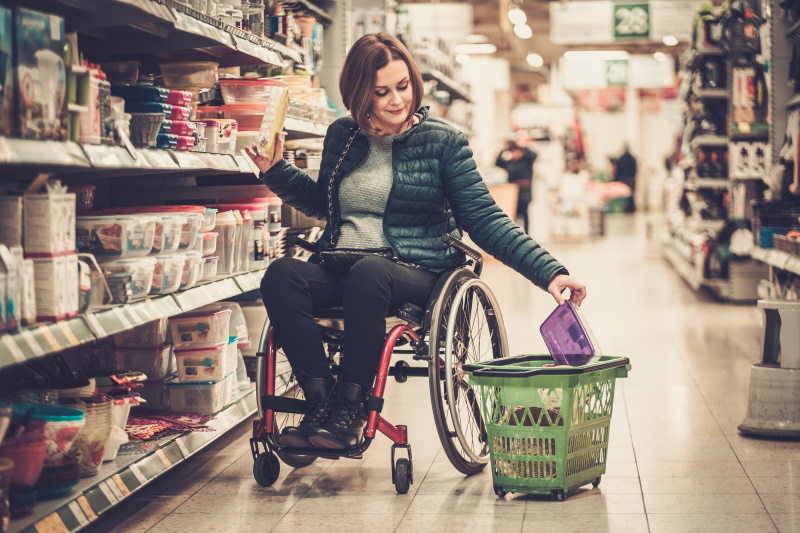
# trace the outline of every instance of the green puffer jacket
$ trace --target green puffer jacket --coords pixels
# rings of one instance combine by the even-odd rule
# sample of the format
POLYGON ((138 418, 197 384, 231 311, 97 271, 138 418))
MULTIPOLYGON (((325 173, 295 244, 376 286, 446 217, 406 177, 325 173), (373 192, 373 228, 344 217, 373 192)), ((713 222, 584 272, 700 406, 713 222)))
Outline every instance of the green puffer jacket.
MULTIPOLYGON (((424 107, 418 112, 422 119, 393 141, 394 182, 386 206, 383 225, 385 235, 399 260, 418 265, 436 274, 463 264, 466 258, 463 253, 446 245, 441 239, 444 233, 460 236, 459 226, 465 230, 477 245, 545 290, 555 274, 566 274, 567 270, 497 207, 477 169, 466 137, 449 124, 434 116, 424 107)), ((330 246, 332 234, 338 239, 340 224, 338 185, 369 153, 369 140, 361 130, 355 137, 335 177, 330 205, 328 193, 331 176, 352 134, 358 128, 352 117, 342 117, 329 126, 324 142, 319 177, 316 182, 300 169, 282 160, 260 176, 261 181, 285 202, 311 218, 326 218, 327 226, 320 240, 320 251, 330 246)))

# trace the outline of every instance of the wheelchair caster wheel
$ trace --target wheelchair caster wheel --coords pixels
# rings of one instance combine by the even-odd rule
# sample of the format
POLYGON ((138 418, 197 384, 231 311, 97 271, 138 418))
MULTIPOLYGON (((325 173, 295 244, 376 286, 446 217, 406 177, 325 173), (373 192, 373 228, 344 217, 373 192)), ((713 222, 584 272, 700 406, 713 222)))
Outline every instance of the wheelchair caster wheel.
POLYGON ((264 487, 272 486, 279 476, 280 472, 280 464, 278 459, 273 453, 269 452, 258 455, 255 460, 253 468, 253 474, 255 479, 258 484, 264 487))
POLYGON ((394 482, 396 490, 398 494, 406 494, 409 490, 412 478, 412 474, 410 462, 407 458, 401 458, 396 461, 395 468, 394 482))
POLYGON ((497 496, 499 498, 504 498, 507 493, 502 489, 502 487, 495 485, 494 488, 494 492, 497 496))
POLYGON ((599 486, 601 482, 601 476, 598 476, 592 483, 593 488, 595 488, 599 486))
POLYGON ((560 489, 559 490, 555 490, 551 491, 553 498, 557 501, 561 502, 565 501, 566 497, 566 495, 564 491, 560 489))

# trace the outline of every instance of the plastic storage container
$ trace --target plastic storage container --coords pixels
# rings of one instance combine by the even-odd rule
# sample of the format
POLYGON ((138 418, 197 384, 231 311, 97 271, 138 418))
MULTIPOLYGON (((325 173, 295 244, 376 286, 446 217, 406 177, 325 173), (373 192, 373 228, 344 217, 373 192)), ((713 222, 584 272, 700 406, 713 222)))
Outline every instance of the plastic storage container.
POLYGON ((205 382, 222 380, 228 373, 229 363, 228 344, 223 344, 214 347, 186 350, 176 350, 175 355, 177 363, 180 382, 200 381, 205 382))
POLYGON ((176 135, 160 133, 157 137, 156 146, 159 149, 176 149, 178 144, 178 136, 176 135))
POLYGON ((188 106, 191 104, 193 96, 192 91, 184 90, 174 90, 169 90, 167 102, 172 105, 183 106, 188 106))
POLYGON ((221 118, 217 120, 219 127, 219 133, 217 149, 218 153, 229 154, 234 154, 237 141, 237 136, 239 128, 236 120, 228 118, 221 118))
POLYGON ((167 120, 172 115, 173 106, 169 104, 161 102, 133 101, 127 101, 126 99, 125 110, 128 113, 163 114, 167 120))
POLYGON ((210 281, 214 279, 218 276, 219 256, 208 256, 204 257, 203 276, 201 279, 203 281, 210 281))
POLYGON ((230 310, 226 309, 217 311, 203 312, 194 312, 181 315, 170 318, 170 328, 172 340, 177 350, 207 348, 226 344, 229 337, 230 310))
POLYGON ((197 139, 193 136, 188 136, 178 135, 175 149, 179 151, 189 151, 193 149, 197 139))
MULTIPOLYGON (((216 254, 219 258, 219 262, 216 268, 216 275, 229 275, 233 273, 235 268, 236 241, 237 225, 236 217, 233 211, 225 211, 217 214, 216 223, 214 230, 218 235, 216 254)), ((208 271, 205 276, 208 277, 208 271)))
POLYGON ((193 122, 177 120, 168 121, 169 128, 168 133, 181 136, 191 136, 195 134, 197 127, 195 123, 193 122))
POLYGON ((154 214, 152 215, 156 220, 156 224, 153 245, 151 253, 158 254, 168 254, 177 251, 180 243, 182 227, 185 222, 185 217, 168 214, 154 214))
POLYGON ((540 331, 547 347, 556 364, 561 365, 582 366, 596 361, 602 353, 600 348, 580 310, 567 300, 565 304, 558 306, 547 318, 540 327, 540 331))
POLYGON ((162 255, 156 256, 156 265, 153 277, 153 284, 151 290, 151 294, 168 294, 177 291, 181 282, 186 258, 184 254, 179 253, 178 254, 162 255))
POLYGON ((217 247, 218 233, 210 231, 203 234, 202 243, 202 254, 205 256, 213 255, 216 251, 217 247))
POLYGON ((143 257, 141 258, 123 259, 115 261, 101 263, 101 268, 106 276, 110 273, 124 273, 129 274, 132 278, 130 284, 131 293, 129 297, 130 300, 136 300, 144 298, 149 294, 153 285, 153 280, 157 259, 150 257, 143 257))
POLYGON ((172 345, 166 344, 155 348, 132 348, 116 347, 114 351, 114 362, 116 370, 123 370, 138 371, 144 373, 149 380, 162 380, 169 375, 170 359, 172 356, 172 345))
POLYGON ((206 207, 203 214, 204 216, 203 223, 201 224, 200 231, 205 232, 211 231, 215 227, 216 221, 216 216, 219 210, 215 208, 210 208, 206 207))
POLYGON ((284 81, 265 79, 220 79, 220 88, 225 104, 253 104, 260 105, 263 110, 270 100, 276 98, 275 89, 282 91, 287 85, 284 81))
POLYGON ((186 259, 184 266, 179 289, 184 290, 194 287, 200 279, 200 268, 202 257, 202 253, 197 251, 185 251, 184 255, 186 259))
POLYGON ((217 80, 217 74, 218 62, 187 62, 165 63, 159 65, 165 85, 172 89, 189 89, 212 88, 217 80))
POLYGON ((46 443, 44 466, 51 466, 63 463, 72 446, 85 422, 85 415, 83 411, 58 405, 49 405, 25 403, 14 403, 12 407, 12 418, 19 420, 27 417, 32 420, 41 420, 45 422, 44 432, 46 443))
POLYGON ((179 206, 143 206, 108 209, 106 213, 122 214, 141 213, 161 215, 179 215, 186 218, 181 229, 180 243, 178 249, 180 250, 191 249, 195 244, 195 240, 203 221, 203 215, 206 209, 204 206, 181 205, 179 206))
POLYGON ((109 82, 113 85, 133 85, 137 82, 139 70, 141 66, 141 62, 137 60, 132 61, 106 62, 101 64, 102 70, 106 75, 109 82))
POLYGON ((223 115, 225 119, 235 120, 238 125, 238 131, 259 131, 265 114, 266 108, 264 104, 233 104, 222 106, 223 115))
POLYGON ((174 411, 183 411, 211 415, 221 410, 231 401, 233 374, 229 374, 219 381, 209 382, 168 383, 166 387, 169 393, 170 409, 174 411))
POLYGON ((148 347, 152 348, 160 346, 167 343, 167 339, 169 328, 169 323, 168 318, 160 318, 134 328, 123 331, 114 336, 114 344, 118 347, 148 347))
POLYGON ((202 256, 203 248, 203 242, 202 242, 205 234, 202 232, 198 232, 196 238, 195 244, 192 249, 192 251, 196 251, 201 253, 202 256))
POLYGON ((135 257, 148 255, 152 248, 155 235, 156 219, 151 217, 141 216, 114 216, 81 216, 76 219, 76 235, 78 252, 91 253, 95 255, 113 255, 121 257, 135 257))
POLYGON ((115 85, 111 87, 111 95, 124 99, 127 102, 141 102, 168 103, 170 90, 151 86, 137 85, 115 85))
POLYGON ((628 358, 603 356, 595 363, 580 367, 543 367, 554 362, 550 356, 524 355, 463 366, 481 392, 483 420, 487 431, 492 475, 495 493, 501 497, 510 491, 534 494, 551 494, 562 501, 570 490, 590 483, 598 484, 606 469, 606 458, 616 378, 626 377, 630 368, 628 358))

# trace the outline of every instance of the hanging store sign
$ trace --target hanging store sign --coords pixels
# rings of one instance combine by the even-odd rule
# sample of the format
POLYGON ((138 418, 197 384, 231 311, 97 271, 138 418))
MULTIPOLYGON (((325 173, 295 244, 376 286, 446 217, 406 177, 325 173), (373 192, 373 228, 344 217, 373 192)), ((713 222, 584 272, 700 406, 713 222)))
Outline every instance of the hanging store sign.
POLYGON ((611 61, 605 61, 606 85, 610 87, 618 86, 626 86, 628 83, 628 69, 629 64, 627 60, 615 60, 611 61))
POLYGON ((649 39, 650 33, 650 17, 649 4, 642 3, 640 4, 615 4, 613 8, 614 26, 614 40, 629 39, 649 39))
POLYGON ((572 0, 568 2, 550 2, 550 38, 553 43, 565 45, 576 44, 597 44, 638 41, 661 41, 664 36, 669 35, 675 36, 681 41, 688 41, 691 31, 691 22, 702 4, 702 0, 655 0, 634 2, 610 1, 572 0))

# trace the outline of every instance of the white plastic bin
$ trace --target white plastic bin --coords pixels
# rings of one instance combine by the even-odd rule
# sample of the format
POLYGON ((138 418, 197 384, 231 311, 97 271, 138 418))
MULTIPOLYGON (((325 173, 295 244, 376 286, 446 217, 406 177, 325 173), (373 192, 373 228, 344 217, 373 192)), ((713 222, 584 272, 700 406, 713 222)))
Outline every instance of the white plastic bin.
POLYGON ((219 381, 229 373, 229 351, 228 344, 222 344, 214 347, 186 350, 176 350, 175 355, 177 363, 180 382, 202 382, 219 381))
POLYGON ((165 378, 169 375, 170 358, 172 353, 172 346, 167 344, 154 348, 132 348, 116 347, 114 353, 114 359, 116 370, 129 370, 143 372, 149 380, 161 380, 165 378))
POLYGON ((231 310, 225 309, 211 312, 192 312, 170 318, 170 327, 172 339, 176 350, 189 349, 209 348, 215 346, 227 344, 231 310))
POLYGON ((166 387, 169 392, 170 410, 212 415, 224 408, 232 399, 232 390, 231 386, 233 374, 229 374, 219 381, 213 382, 168 383, 166 387))

